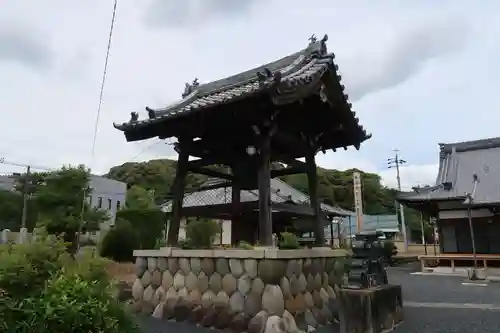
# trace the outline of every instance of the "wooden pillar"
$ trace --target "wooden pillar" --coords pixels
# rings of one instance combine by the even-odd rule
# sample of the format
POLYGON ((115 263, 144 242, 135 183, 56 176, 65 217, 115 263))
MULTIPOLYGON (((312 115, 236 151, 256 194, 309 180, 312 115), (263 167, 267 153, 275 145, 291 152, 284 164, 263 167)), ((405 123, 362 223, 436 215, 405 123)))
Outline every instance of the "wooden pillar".
POLYGON ((315 160, 314 153, 310 152, 306 157, 308 184, 310 200, 311 208, 313 209, 314 219, 313 217, 315 240, 315 244, 318 245, 324 246, 324 229, 321 218, 320 213, 320 203, 318 199, 317 186, 317 173, 315 160))
POLYGON ((273 246, 272 233, 272 221, 271 200, 270 179, 271 175, 270 171, 271 163, 271 148, 270 146, 271 136, 264 134, 261 138, 259 149, 258 178, 259 206, 259 241, 262 246, 273 246))
MULTIPOLYGON (((240 211, 241 193, 239 185, 237 179, 233 179, 231 185, 231 244, 237 244, 239 236, 237 231, 238 223, 243 223, 243 221, 239 221, 240 211)), ((235 173, 233 171, 233 176, 235 173)))
POLYGON ((231 209, 232 219, 234 220, 239 215, 240 215, 241 192, 240 187, 237 181, 233 180, 231 184, 232 188, 231 189, 231 209))
POLYGON ((172 192, 173 196, 170 222, 168 226, 167 243, 168 246, 174 246, 178 244, 178 240, 180 224, 182 217, 182 207, 185 189, 186 177, 188 170, 188 164, 189 154, 185 146, 180 145, 180 149, 177 163, 175 179, 172 185, 172 192))

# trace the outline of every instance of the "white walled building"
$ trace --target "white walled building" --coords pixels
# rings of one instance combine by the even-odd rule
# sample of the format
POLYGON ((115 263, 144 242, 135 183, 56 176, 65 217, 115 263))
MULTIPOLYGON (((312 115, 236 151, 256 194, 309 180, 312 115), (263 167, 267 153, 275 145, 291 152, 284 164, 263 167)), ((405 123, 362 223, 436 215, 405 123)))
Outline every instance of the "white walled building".
POLYGON ((92 207, 104 210, 109 214, 110 218, 109 222, 106 226, 114 225, 116 218, 117 211, 124 207, 126 201, 127 185, 126 183, 118 181, 101 176, 91 175, 89 187, 93 190, 92 191, 89 197, 89 202, 92 207))

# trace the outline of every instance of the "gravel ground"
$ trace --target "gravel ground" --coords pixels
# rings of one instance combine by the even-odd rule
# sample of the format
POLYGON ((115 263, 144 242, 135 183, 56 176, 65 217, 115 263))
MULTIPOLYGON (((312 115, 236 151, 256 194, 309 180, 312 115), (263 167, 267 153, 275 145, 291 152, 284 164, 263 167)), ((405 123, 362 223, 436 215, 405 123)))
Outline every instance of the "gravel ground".
MULTIPOLYGON (((410 275, 415 267, 405 266, 407 267, 389 268, 389 279, 391 283, 402 284, 404 301, 418 303, 492 304, 500 306, 500 282, 490 283, 487 287, 471 286, 462 286, 463 278, 443 276, 426 276, 410 275)), ((470 308, 471 309, 435 308, 407 306, 405 310, 405 321, 393 332, 398 333, 500 333, 500 311, 485 310, 470 308)), ((215 332, 210 329, 192 326, 186 323, 169 322, 156 320, 150 317, 141 317, 140 322, 144 333, 202 333, 215 332)), ((338 327, 322 327, 315 332, 320 333, 333 333, 338 332, 338 327)))
POLYGON ((496 333, 500 332, 500 321, 499 316, 500 312, 494 311, 472 309, 447 309, 417 308, 407 308, 405 311, 405 320, 393 333, 496 333))
POLYGON ((487 287, 473 286, 466 286, 461 284, 466 280, 462 277, 419 275, 411 275, 411 270, 407 270, 403 268, 389 268, 389 283, 401 284, 403 288, 403 300, 414 302, 434 302, 459 303, 500 304, 500 282, 490 282, 487 287))

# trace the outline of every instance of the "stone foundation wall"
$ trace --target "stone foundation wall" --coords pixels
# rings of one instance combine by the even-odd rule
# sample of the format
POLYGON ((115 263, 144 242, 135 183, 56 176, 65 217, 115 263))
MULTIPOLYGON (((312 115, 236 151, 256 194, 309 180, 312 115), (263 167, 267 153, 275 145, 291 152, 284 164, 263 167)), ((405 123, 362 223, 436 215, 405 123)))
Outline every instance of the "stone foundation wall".
POLYGON ((298 327, 303 330, 307 330, 308 326, 316 327, 331 322, 338 315, 337 292, 343 279, 346 253, 342 250, 332 250, 328 248, 321 248, 298 250, 279 250, 274 248, 247 250, 233 249, 219 250, 185 250, 165 248, 160 250, 145 250, 135 251, 137 276, 132 288, 133 304, 136 310, 161 318, 192 321, 205 326, 213 326, 220 329, 231 328, 236 331, 260 332, 259 327, 273 325, 278 325, 282 331, 289 332, 296 331, 298 327))

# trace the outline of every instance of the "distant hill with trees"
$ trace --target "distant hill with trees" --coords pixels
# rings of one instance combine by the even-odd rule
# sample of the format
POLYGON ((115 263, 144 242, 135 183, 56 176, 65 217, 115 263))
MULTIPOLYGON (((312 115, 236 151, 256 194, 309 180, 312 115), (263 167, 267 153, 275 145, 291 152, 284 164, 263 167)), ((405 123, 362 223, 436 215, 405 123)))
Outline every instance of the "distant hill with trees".
MULTIPOLYGON (((372 215, 387 214, 397 214, 397 209, 395 204, 396 190, 382 185, 380 176, 376 174, 363 172, 362 170, 352 169, 342 171, 331 169, 318 168, 318 188, 319 196, 322 202, 349 210, 354 210, 354 201, 352 177, 353 172, 357 171, 361 173, 363 189, 363 205, 364 213, 372 215)), ((169 199, 171 195, 170 191, 175 175, 176 161, 168 159, 156 159, 145 162, 128 162, 110 169, 106 176, 113 179, 125 182, 131 186, 137 186, 155 193, 153 198, 158 205, 169 199)), ((280 177, 283 181, 308 195, 307 177, 304 173, 280 177)), ((405 214, 409 227, 418 234, 420 229, 420 214, 410 209, 406 209, 405 214)), ((195 188, 207 180, 207 176, 189 173, 187 179, 187 187, 195 188)))

